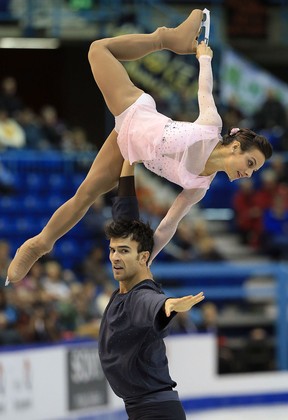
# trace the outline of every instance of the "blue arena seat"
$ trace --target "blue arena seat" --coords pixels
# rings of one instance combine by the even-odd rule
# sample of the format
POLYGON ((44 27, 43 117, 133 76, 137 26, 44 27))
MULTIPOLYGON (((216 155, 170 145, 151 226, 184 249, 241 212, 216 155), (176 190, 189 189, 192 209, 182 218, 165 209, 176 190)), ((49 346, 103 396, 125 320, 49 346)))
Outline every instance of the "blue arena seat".
POLYGON ((14 197, 7 197, 4 196, 0 198, 0 213, 2 214, 6 213, 8 214, 15 211, 15 201, 14 197))
POLYGON ((26 174, 23 178, 24 183, 27 191, 34 192, 42 191, 47 189, 47 179, 45 174, 35 173, 34 172, 26 174))
POLYGON ((61 174, 50 174, 47 178, 47 183, 49 188, 52 193, 53 190, 56 194, 65 190, 68 183, 71 178, 67 178, 65 175, 61 174))
POLYGON ((62 263, 65 268, 71 268, 81 261, 86 254, 86 250, 76 239, 72 239, 68 238, 69 239, 62 239, 57 242, 56 243, 51 253, 52 255, 62 263))

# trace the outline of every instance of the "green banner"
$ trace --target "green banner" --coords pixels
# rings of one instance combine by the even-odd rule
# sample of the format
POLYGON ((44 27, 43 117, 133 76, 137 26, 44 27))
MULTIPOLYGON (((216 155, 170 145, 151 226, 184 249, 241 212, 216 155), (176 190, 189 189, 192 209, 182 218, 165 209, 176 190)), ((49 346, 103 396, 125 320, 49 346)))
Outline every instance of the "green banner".
POLYGON ((220 74, 220 98, 223 104, 228 104, 232 101, 242 111, 244 115, 249 116, 259 109, 266 98, 268 92, 272 90, 277 98, 286 106, 288 106, 288 85, 276 78, 266 71, 255 65, 234 52, 230 50, 225 50, 222 54, 220 74))

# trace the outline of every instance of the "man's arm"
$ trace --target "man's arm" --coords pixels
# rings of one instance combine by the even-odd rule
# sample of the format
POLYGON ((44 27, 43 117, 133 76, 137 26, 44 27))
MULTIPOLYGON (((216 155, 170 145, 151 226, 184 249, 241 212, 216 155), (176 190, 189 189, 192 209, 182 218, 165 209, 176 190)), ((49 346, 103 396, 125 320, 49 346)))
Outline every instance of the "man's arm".
POLYGON ((136 195, 134 173, 134 165, 130 165, 129 161, 124 161, 121 172, 118 187, 117 197, 112 200, 112 217, 114 221, 121 220, 139 220, 139 208, 137 199, 136 195))
POLYGON ((166 299, 161 309, 158 313, 155 319, 155 326, 157 331, 163 331, 169 324, 172 319, 176 316, 178 312, 184 312, 188 311, 195 305, 202 301, 205 297, 202 291, 196 295, 185 296, 181 298, 170 298, 166 299))
POLYGON ((164 309, 167 317, 171 317, 170 316, 173 311, 176 312, 185 312, 189 310, 195 305, 203 300, 204 300, 205 296, 204 297, 203 292, 201 292, 196 295, 185 296, 181 298, 170 298, 165 301, 164 309))

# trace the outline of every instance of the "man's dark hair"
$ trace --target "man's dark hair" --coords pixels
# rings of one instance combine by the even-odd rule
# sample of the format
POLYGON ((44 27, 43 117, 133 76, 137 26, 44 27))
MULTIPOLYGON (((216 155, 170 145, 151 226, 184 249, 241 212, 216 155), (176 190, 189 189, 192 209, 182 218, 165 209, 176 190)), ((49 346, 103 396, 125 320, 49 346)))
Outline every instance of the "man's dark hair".
POLYGON ((137 220, 130 221, 126 220, 121 220, 117 221, 114 221, 105 226, 105 232, 107 239, 118 238, 130 238, 138 243, 137 251, 139 252, 148 251, 151 255, 153 248, 154 244, 154 240, 153 238, 154 232, 150 226, 149 223, 145 223, 137 220))

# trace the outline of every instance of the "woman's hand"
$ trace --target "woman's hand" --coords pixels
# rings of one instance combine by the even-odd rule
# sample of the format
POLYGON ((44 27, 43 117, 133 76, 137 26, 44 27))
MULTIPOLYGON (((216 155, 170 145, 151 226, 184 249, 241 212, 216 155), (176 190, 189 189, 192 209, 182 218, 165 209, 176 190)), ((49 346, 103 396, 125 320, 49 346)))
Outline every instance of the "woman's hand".
POLYGON ((210 56, 212 59, 213 55, 213 52, 211 48, 203 41, 198 45, 196 53, 197 60, 198 59, 200 58, 200 56, 205 55, 210 56))

